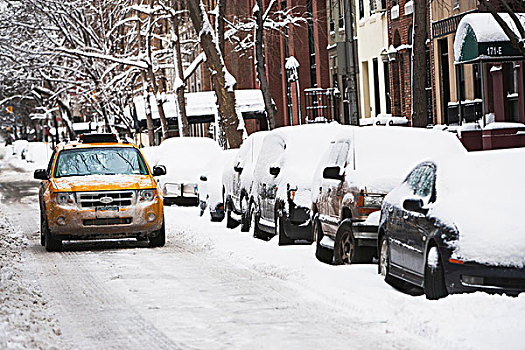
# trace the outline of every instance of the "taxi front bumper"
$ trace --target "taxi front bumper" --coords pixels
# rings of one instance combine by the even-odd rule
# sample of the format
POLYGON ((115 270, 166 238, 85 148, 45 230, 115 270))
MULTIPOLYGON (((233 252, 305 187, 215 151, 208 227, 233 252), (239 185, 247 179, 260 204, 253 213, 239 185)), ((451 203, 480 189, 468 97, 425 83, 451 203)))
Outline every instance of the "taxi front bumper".
POLYGON ((124 207, 112 207, 80 208, 76 206, 71 206, 51 205, 47 213, 48 223, 50 233, 57 238, 74 240, 108 238, 147 237, 152 237, 156 235, 158 230, 160 230, 163 222, 163 209, 162 200, 158 197, 150 202, 138 203, 124 207))

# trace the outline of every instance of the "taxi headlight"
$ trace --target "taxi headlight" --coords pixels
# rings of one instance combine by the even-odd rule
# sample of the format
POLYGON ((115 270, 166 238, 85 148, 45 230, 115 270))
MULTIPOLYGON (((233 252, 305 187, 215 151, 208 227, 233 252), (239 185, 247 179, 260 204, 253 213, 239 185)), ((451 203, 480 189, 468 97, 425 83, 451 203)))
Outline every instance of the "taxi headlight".
POLYGON ((74 204, 75 202, 75 197, 73 193, 67 192, 56 193, 56 200, 57 204, 62 205, 74 204))
POLYGON ((156 190, 152 189, 148 190, 140 190, 139 193, 139 201, 151 201, 155 199, 156 195, 156 190))

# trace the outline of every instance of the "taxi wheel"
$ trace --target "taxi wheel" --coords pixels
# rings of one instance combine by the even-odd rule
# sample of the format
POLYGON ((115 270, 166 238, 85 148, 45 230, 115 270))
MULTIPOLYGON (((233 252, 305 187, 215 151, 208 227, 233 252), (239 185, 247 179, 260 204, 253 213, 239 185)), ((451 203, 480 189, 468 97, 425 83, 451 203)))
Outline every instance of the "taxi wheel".
POLYGON ((150 237, 148 243, 149 247, 161 247, 165 245, 165 222, 163 218, 163 222, 160 230, 158 230, 156 236, 152 237, 150 237))
POLYGON ((62 250, 62 240, 58 239, 48 231, 48 232, 45 233, 45 247, 46 251, 51 252, 57 252, 62 250))
POLYGON ((48 234, 49 230, 47 224, 47 222, 43 214, 41 214, 40 217, 40 244, 43 246, 45 246, 45 235, 48 234))

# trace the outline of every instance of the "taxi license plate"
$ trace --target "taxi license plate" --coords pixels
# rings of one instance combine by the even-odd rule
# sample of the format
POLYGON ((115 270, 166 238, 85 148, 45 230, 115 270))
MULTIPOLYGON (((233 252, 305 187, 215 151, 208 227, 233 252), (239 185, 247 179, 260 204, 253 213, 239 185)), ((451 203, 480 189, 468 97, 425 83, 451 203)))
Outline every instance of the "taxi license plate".
POLYGON ((98 218, 102 218, 115 217, 116 215, 119 211, 119 207, 117 206, 107 206, 105 207, 96 207, 95 209, 96 217, 98 218))

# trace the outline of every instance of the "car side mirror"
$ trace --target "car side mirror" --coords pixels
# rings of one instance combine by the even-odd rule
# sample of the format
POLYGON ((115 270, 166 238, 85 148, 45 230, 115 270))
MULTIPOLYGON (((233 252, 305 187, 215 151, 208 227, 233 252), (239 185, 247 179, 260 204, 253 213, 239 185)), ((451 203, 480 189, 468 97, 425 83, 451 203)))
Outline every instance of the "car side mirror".
POLYGON ((405 199, 403 203, 403 208, 408 211, 417 212, 426 215, 429 209, 423 208, 423 202, 421 199, 409 198, 410 199, 405 199))
POLYGON ((270 167, 269 171, 272 176, 277 176, 280 172, 280 167, 270 167))
POLYGON ((234 171, 240 174, 241 172, 242 174, 243 168, 243 167, 236 165, 238 166, 234 166, 234 171))
POLYGON ((207 180, 207 177, 203 175, 201 177, 200 175, 200 180, 204 182, 208 181, 207 180))
POLYGON ((344 175, 340 175, 341 168, 338 166, 333 166, 329 167, 326 167, 323 172, 323 178, 328 179, 330 179, 342 181, 344 180, 344 175))
POLYGON ((166 167, 162 165, 158 165, 153 167, 153 176, 157 176, 166 175, 166 167))
POLYGON ((48 180, 49 178, 48 174, 46 169, 38 169, 34 171, 34 178, 38 180, 48 180))

